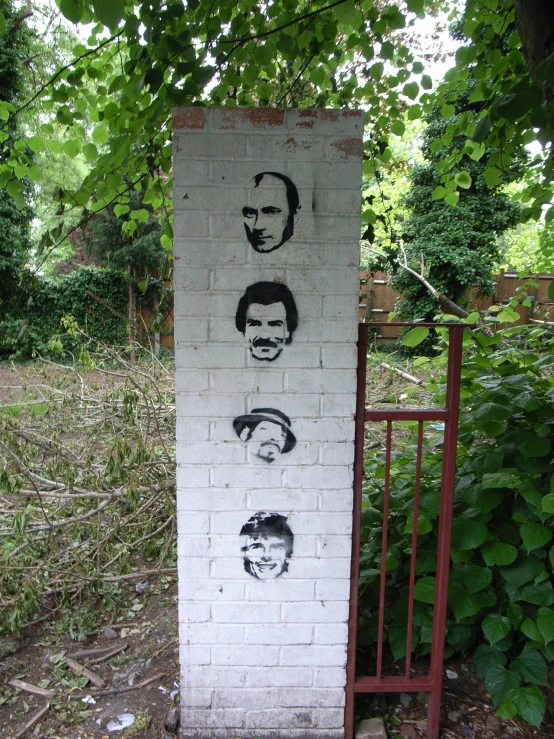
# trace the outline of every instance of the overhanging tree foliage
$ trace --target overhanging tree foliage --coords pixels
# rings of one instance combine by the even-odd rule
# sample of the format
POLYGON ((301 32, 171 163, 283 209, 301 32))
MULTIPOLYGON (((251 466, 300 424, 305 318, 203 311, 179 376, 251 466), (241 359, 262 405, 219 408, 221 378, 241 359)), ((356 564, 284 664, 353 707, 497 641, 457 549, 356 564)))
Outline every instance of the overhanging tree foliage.
MULTIPOLYGON (((4 120, 0 143, 8 143, 6 129, 15 119, 30 115, 44 119, 40 132, 9 147, 10 161, 0 168, 0 186, 20 191, 19 174, 30 165, 29 154, 52 146, 53 120, 67 128, 71 151, 82 152, 94 167, 78 188, 60 193, 62 203, 80 210, 84 219, 112 203, 127 204, 129 190, 137 187, 154 207, 168 205, 166 177, 171 172, 171 108, 176 105, 292 105, 337 107, 364 105, 372 134, 365 147, 376 162, 389 160, 388 130, 401 131, 400 117, 409 105, 409 118, 418 119, 431 103, 431 81, 406 44, 402 29, 414 14, 423 15, 434 4, 428 0, 406 0, 397 5, 381 0, 317 0, 294 3, 284 0, 259 4, 251 0, 220 0, 216 3, 201 0, 136 3, 132 0, 60 0, 60 9, 73 23, 95 23, 87 43, 75 45, 73 61, 61 68, 21 106, 0 105, 0 119, 4 120)), ((458 187, 454 178, 467 151, 483 158, 491 179, 504 173, 516 146, 536 133, 542 142, 552 140, 552 102, 549 96, 554 64, 546 49, 531 57, 523 53, 515 25, 524 26, 530 9, 543 0, 512 6, 512 0, 473 0, 466 5, 464 31, 468 44, 457 53, 457 65, 439 91, 441 114, 448 123, 443 137, 462 136, 465 144, 445 161, 443 180, 449 194, 458 187), (480 69, 480 83, 472 101, 483 105, 478 119, 451 120, 453 87, 464 79, 469 61, 480 69), (499 43, 509 29, 509 55, 502 55, 499 43), (532 69, 525 58, 534 59, 532 69)), ((552 162, 548 158, 535 167, 536 175, 524 195, 528 216, 538 217, 544 204, 551 200, 552 162)), ((46 234, 42 248, 53 248, 62 234, 46 234)), ((172 234, 168 217, 163 238, 164 245, 170 249, 172 234)))
MULTIPOLYGON (((29 234, 32 213, 25 206, 25 196, 29 183, 24 178, 26 167, 16 170, 21 180, 16 187, 10 182, 5 190, 0 187, 0 317, 6 313, 10 301, 16 299, 17 287, 21 271, 26 261, 30 247, 29 234)), ((0 10, 5 20, 5 31, 0 26, 0 105, 17 105, 18 97, 22 90, 22 76, 21 71, 22 61, 28 50, 29 34, 25 26, 18 22, 17 13, 13 10, 11 0, 0 0, 0 10)), ((16 164, 10 164, 10 150, 20 138, 21 130, 18 118, 12 118, 4 126, 5 149, 0 151, 0 170, 12 168, 15 173, 16 164)))
MULTIPOLYGON (((488 183, 486 165, 467 156, 463 159, 464 167, 456 176, 457 191, 449 193, 441 183, 441 163, 465 142, 456 136, 446 146, 444 135, 448 125, 436 106, 426 118, 429 124, 423 134, 422 153, 427 163, 415 166, 411 174, 411 187, 403 201, 410 211, 410 216, 402 226, 406 258, 417 271, 423 268, 427 279, 441 294, 461 305, 469 288, 476 286, 481 293, 491 293, 493 286, 492 274, 497 267, 500 256, 497 238, 501 233, 518 222, 521 208, 503 192, 502 188, 507 182, 522 179, 527 157, 521 147, 515 152, 512 160, 501 178, 488 183)), ((393 270, 392 285, 402 294, 401 315, 407 320, 421 319, 432 320, 440 306, 421 282, 404 269, 397 269, 394 256, 388 268, 393 270)), ((453 104, 456 109, 453 119, 466 115, 473 108, 469 103, 470 92, 463 90, 453 104)))

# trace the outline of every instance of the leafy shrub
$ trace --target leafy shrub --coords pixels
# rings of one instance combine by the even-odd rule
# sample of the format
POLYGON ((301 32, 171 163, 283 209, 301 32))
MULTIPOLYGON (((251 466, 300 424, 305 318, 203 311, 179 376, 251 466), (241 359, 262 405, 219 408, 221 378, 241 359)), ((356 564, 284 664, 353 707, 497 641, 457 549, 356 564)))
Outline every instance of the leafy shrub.
POLYGON ((68 315, 72 316, 80 327, 94 340, 113 345, 126 343, 126 322, 110 311, 85 291, 90 290, 122 315, 127 315, 127 276, 121 272, 91 267, 85 267, 54 279, 37 276, 22 286, 17 304, 12 304, 8 315, 0 323, 0 357, 28 358, 36 351, 48 357, 63 349, 77 354, 83 341, 81 336, 65 332, 61 319, 68 315))
MULTIPOLYGON (((508 718, 519 714, 531 724, 540 725, 546 705, 539 686, 547 686, 547 664, 554 660, 554 591, 551 580, 554 567, 554 484, 552 454, 554 435, 554 338, 552 332, 542 327, 515 327, 499 332, 492 339, 479 332, 468 332, 462 372, 462 410, 460 422, 448 607, 446 657, 472 648, 477 674, 483 679, 500 716, 508 718)), ((417 424, 403 422, 404 434, 395 444, 392 457, 389 528, 386 628, 389 646, 396 660, 405 655, 406 630, 417 431, 417 424)), ((433 610, 443 436, 439 429, 425 428, 415 593, 413 652, 422 656, 430 651, 433 610)), ((384 486, 384 454, 380 452, 365 459, 364 507, 362 512, 361 643, 375 642, 384 486)), ((430 383, 436 401, 443 403, 444 386, 430 383)), ((437 360, 419 359, 415 362, 445 362, 444 355, 437 360)))

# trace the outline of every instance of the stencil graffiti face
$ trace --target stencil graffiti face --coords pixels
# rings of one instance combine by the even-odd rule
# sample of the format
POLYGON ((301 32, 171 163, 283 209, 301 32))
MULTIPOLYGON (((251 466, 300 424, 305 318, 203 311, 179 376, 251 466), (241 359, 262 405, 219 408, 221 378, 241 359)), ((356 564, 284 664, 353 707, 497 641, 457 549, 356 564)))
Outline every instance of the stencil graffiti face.
POLYGON ((287 453, 295 447, 296 439, 291 429, 291 422, 287 415, 276 409, 268 408, 255 408, 250 413, 234 418, 233 426, 241 441, 247 443, 251 454, 268 463, 273 462, 282 453, 287 453))
POLYGON ((292 236, 294 228, 294 217, 299 206, 297 189, 289 178, 279 173, 271 172, 264 172, 255 176, 245 189, 247 203, 242 210, 246 234, 249 242, 258 253, 268 253, 278 248, 292 236))
POLYGON ((245 546, 245 554, 244 556, 247 569, 251 575, 259 579, 274 579, 281 575, 286 568, 287 559, 286 554, 286 545, 284 540, 277 537, 259 538, 246 537, 245 546))
POLYGON ((263 421, 256 425, 250 436, 250 447, 254 455, 267 462, 273 462, 278 455, 283 451, 287 436, 285 430, 281 425, 267 421, 263 421))
POLYGON ((298 311, 292 294, 287 286, 281 283, 269 282, 259 282, 248 286, 244 294, 239 301, 235 317, 235 326, 244 336, 248 342, 250 353, 255 359, 263 361, 273 361, 280 355, 283 346, 292 342, 292 336, 298 325, 298 311))
POLYGON ((253 357, 259 360, 272 361, 279 356, 285 343, 290 336, 287 326, 286 311, 284 303, 275 303, 268 305, 253 303, 247 308, 245 336, 249 343, 249 348, 253 357))
POLYGON ((242 549, 245 572, 258 579, 263 580, 275 579, 288 570, 288 566, 293 550, 293 534, 287 523, 287 518, 279 513, 269 512, 257 512, 243 526, 240 533, 243 540, 242 549))

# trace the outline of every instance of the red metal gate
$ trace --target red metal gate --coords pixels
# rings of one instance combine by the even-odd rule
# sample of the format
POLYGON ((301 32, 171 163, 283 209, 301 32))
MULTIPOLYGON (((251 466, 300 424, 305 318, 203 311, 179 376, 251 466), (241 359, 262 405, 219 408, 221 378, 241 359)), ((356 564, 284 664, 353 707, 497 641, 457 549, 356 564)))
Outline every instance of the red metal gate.
POLYGON ((346 697, 345 730, 346 739, 354 739, 354 699, 356 693, 389 692, 429 692, 427 719, 427 739, 438 739, 441 700, 449 570, 458 423, 461 362, 464 324, 420 324, 397 323, 392 325, 401 326, 442 326, 449 329, 449 342, 445 408, 386 409, 367 410, 365 406, 367 362, 368 329, 377 324, 365 323, 359 325, 355 456, 354 477, 353 545, 346 697), (415 474, 415 485, 407 626, 406 664, 403 676, 383 674, 383 645, 385 614, 385 578, 386 574, 391 451, 393 421, 418 421, 418 438, 415 474), (385 477, 376 664, 375 676, 360 676, 356 675, 356 658, 358 615, 358 587, 360 567, 360 533, 362 502, 363 457, 365 422, 386 421, 385 477), (419 500, 422 458, 423 423, 432 421, 444 422, 444 433, 435 592, 430 665, 428 675, 412 675, 411 654, 419 500))

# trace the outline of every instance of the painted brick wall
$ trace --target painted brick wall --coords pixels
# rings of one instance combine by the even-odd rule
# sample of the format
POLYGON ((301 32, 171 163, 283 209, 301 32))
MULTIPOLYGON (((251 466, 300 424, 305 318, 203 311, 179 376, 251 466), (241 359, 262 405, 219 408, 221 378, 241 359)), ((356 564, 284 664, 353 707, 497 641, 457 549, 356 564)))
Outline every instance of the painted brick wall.
POLYGON ((178 490, 179 598, 183 737, 342 737, 344 722, 344 696, 350 564, 357 313, 359 285, 358 270, 363 114, 353 111, 185 108, 174 111, 175 307, 178 490), (249 286, 271 282, 278 298, 263 305, 253 291, 248 299, 244 332, 237 325, 237 307, 249 286), (289 319, 295 312, 282 290, 283 285, 292 293, 298 325, 291 330, 289 319), (293 214, 295 188, 301 207, 293 214), (270 227, 262 219, 270 207, 270 227))

